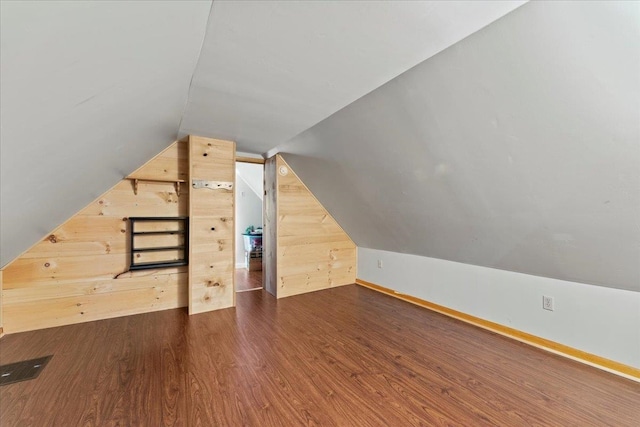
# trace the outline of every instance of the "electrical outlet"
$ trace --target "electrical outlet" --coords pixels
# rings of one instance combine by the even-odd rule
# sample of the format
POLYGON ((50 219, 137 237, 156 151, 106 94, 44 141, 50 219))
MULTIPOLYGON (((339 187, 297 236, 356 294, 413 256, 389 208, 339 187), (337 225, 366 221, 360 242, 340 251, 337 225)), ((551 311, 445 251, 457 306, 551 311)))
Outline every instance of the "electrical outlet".
POLYGON ((543 309, 551 311, 554 311, 554 301, 553 297, 547 296, 543 296, 543 309))
POLYGON ((381 268, 379 269, 383 268, 383 265, 382 260, 378 260, 377 264, 378 268, 381 268))

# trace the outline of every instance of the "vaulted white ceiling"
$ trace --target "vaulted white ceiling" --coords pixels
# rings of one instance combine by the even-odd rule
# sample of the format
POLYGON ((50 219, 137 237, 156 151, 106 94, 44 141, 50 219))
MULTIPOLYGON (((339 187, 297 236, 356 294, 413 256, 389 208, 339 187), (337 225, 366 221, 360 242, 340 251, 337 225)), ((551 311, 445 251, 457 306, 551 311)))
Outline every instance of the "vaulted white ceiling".
POLYGON ((214 1, 206 37, 189 93, 189 99, 180 130, 181 135, 192 134, 233 139, 241 151, 263 153, 286 141, 410 68, 457 42, 521 5, 524 1, 302 1, 214 1))
POLYGON ((40 1, 28 2, 1 1, 1 14, 0 211, 0 266, 8 262, 179 136, 187 133, 237 140, 239 150, 261 154, 292 138, 372 90, 521 5, 523 1, 451 2, 311 2, 267 1, 245 2, 205 1, 85 2, 40 1))

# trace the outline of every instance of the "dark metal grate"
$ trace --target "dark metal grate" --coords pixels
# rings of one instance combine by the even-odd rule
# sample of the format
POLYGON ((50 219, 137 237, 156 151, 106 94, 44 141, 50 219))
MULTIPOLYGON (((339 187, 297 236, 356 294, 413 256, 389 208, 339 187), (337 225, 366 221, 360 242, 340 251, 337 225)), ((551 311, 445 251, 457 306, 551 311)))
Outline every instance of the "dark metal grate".
POLYGON ((129 271, 148 269, 153 269, 188 265, 189 245, 188 241, 189 237, 189 217, 130 217, 131 230, 129 243, 130 245, 130 262, 129 271), (136 246, 135 236, 149 236, 152 235, 182 235, 185 243, 174 246, 146 247, 142 247, 136 246), (168 259, 150 262, 136 262, 136 255, 146 252, 158 252, 171 251, 175 250, 182 253, 182 257, 178 259, 168 259), (145 222, 175 222, 177 228, 173 230, 153 231, 136 231, 136 225, 145 222))
POLYGON ((0 386, 36 378, 44 368, 52 357, 52 355, 43 357, 4 365, 0 366, 0 386))

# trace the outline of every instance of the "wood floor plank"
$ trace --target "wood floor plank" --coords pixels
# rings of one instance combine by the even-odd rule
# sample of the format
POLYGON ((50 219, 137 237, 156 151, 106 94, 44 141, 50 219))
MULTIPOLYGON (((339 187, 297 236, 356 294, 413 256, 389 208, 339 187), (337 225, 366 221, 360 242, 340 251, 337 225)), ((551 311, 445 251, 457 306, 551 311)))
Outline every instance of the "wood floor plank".
POLYGON ((430 426, 434 425, 513 426, 529 425, 548 426, 635 426, 640 418, 640 384, 560 357, 362 287, 346 286, 278 300, 262 290, 237 294, 237 307, 188 317, 183 308, 9 335, 0 339, 0 365, 53 353, 53 358, 37 379, 0 387, 0 425, 106 426, 117 425, 191 426, 430 426))
POLYGON ((236 291, 245 291, 254 289, 258 288, 262 288, 262 270, 258 270, 250 271, 245 268, 236 268, 235 271, 235 279, 236 291))

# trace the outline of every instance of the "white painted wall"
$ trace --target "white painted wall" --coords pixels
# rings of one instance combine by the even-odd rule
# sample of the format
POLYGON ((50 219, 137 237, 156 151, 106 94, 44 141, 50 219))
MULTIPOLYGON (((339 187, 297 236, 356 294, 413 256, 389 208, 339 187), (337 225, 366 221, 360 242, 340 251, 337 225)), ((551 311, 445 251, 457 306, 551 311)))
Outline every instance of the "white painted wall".
POLYGON ((640 293, 548 278, 465 264, 445 260, 358 247, 358 278, 459 311, 522 331, 635 367, 640 369, 640 293), (548 311, 542 309, 542 295, 554 297, 555 311, 548 311), (382 268, 378 268, 378 260, 382 260, 382 268))
POLYGON ((263 186, 264 188, 264 167, 260 164, 237 162, 236 165, 236 172, 249 186, 254 193, 262 200, 264 193, 263 186))
MULTIPOLYGON (((245 260, 245 255, 242 235, 248 226, 252 225, 257 227, 262 225, 262 201, 254 191, 242 177, 240 174, 236 174, 236 191, 235 195, 236 211, 236 268, 241 268, 246 267, 245 260)), ((252 165, 258 167, 262 170, 262 165, 252 165)))

